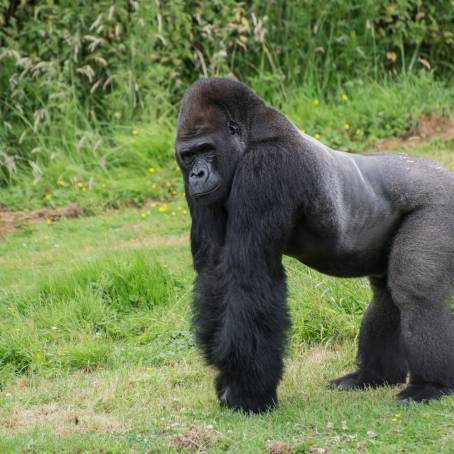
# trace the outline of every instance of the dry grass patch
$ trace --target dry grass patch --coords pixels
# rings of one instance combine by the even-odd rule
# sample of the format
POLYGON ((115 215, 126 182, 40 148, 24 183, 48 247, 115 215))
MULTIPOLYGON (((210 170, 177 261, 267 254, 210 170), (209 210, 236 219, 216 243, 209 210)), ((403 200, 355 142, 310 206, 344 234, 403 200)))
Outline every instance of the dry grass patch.
POLYGON ((32 430, 37 427, 49 429, 52 432, 59 435, 66 436, 75 433, 91 432, 112 433, 122 433, 128 430, 128 425, 123 421, 109 413, 96 411, 92 408, 82 408, 71 405, 63 405, 62 403, 54 402, 49 404, 39 405, 34 405, 30 407, 17 406, 10 415, 3 417, 0 421, 0 427, 14 433, 19 432, 27 432, 32 430))

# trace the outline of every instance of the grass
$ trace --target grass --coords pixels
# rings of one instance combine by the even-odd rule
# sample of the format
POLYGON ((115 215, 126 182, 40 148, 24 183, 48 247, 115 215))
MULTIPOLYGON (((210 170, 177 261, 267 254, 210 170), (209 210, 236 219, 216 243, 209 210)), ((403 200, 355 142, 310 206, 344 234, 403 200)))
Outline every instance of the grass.
MULTIPOLYGON (((181 182, 171 157, 171 134, 135 125, 109 139, 115 147, 107 157, 107 144, 102 149, 103 167, 62 156, 45 167, 41 179, 32 184, 31 176, 21 172, 14 185, 2 190, 3 204, 9 208, 59 207, 71 202, 81 203, 85 217, 40 224, 23 224, 0 243, 0 452, 94 452, 125 453, 195 451, 253 453, 272 451, 279 441, 296 452, 437 452, 454 451, 452 397, 425 405, 397 406, 393 399, 398 389, 390 388, 360 392, 338 392, 326 389, 326 381, 354 368, 355 343, 360 319, 371 293, 364 279, 335 279, 318 273, 291 259, 285 258, 293 323, 284 379, 279 389, 280 404, 276 411, 261 416, 249 416, 218 408, 212 385, 214 372, 203 365, 191 338, 189 304, 193 279, 188 234, 190 222, 182 192, 181 182)), ((347 98, 330 101, 301 90, 296 101, 283 106, 295 123, 313 135, 320 124, 321 138, 329 143, 343 142, 348 149, 372 148, 375 140, 407 129, 420 113, 449 111, 453 96, 436 84, 424 99, 421 95, 430 82, 402 82, 400 86, 375 85, 346 91, 347 98), (343 128, 344 121, 364 130, 363 140, 343 128), (366 115, 368 102, 374 115, 366 115), (384 123, 392 129, 379 130, 384 123)), ((454 143, 435 140, 419 144, 411 153, 431 158, 454 171, 454 143)))

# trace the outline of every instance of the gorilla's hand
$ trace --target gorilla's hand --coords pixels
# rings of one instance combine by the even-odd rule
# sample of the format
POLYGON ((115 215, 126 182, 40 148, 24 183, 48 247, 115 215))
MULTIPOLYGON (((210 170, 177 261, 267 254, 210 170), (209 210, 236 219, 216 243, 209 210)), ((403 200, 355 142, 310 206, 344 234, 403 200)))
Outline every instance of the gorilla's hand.
POLYGON ((216 391, 220 404, 234 410, 255 413, 260 413, 271 409, 277 405, 277 394, 275 388, 267 393, 257 394, 246 393, 239 385, 232 382, 229 383, 225 376, 220 372, 215 381, 216 391))

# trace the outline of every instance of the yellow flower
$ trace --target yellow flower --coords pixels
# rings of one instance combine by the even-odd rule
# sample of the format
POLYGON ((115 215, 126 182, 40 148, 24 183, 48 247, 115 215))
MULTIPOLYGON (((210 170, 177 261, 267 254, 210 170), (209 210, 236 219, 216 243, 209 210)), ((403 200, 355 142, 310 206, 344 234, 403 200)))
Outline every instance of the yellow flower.
POLYGON ((49 193, 45 193, 44 195, 44 198, 45 200, 50 201, 52 198, 52 194, 48 192, 49 193))
POLYGON ((155 168, 151 166, 151 167, 148 168, 148 172, 152 174, 156 172, 156 168, 155 168))
POLYGON ((387 59, 393 62, 395 62, 397 59, 397 54, 394 52, 387 52, 386 55, 387 59))
POLYGON ((81 189, 82 192, 85 192, 87 189, 84 185, 81 189))
POLYGON ((342 95, 341 96, 341 100, 345 102, 346 101, 348 101, 348 96, 344 94, 342 95))
POLYGON ((52 220, 51 218, 46 218, 46 223, 49 225, 51 225, 53 221, 52 220))
POLYGON ((146 217, 146 213, 143 212, 140 214, 142 218, 145 218, 146 217))
POLYGON ((82 182, 78 182, 77 185, 78 188, 81 189, 84 187, 84 183, 82 182))
POLYGON ((319 99, 314 99, 313 102, 314 105, 317 106, 321 103, 320 102, 319 99))
POLYGON ((161 206, 160 205, 159 210, 160 212, 164 212, 168 210, 168 207, 165 205, 161 206))
POLYGON ((149 372, 151 372, 153 370, 152 367, 148 367, 145 369, 149 372))
POLYGON ((189 212, 185 209, 183 209, 182 213, 185 214, 187 214, 189 212))
POLYGON ((40 362, 42 361, 44 356, 42 352, 36 352, 34 356, 34 358, 36 362, 40 362))
POLYGON ((172 216, 175 216, 176 214, 175 210, 174 212, 173 210, 171 213, 172 216))
POLYGON ((397 418, 392 418, 391 420, 392 422, 396 422, 397 420, 397 418))
POLYGON ((57 184, 62 187, 63 187, 65 186, 65 182, 63 178, 59 178, 61 179, 58 179, 57 184))
POLYGON ((172 190, 171 193, 172 196, 174 196, 178 193, 177 192, 176 190, 172 190))
POLYGON ((345 124, 344 122, 344 129, 348 129, 346 130, 350 129, 350 125, 347 121, 345 124))
POLYGON ((316 133, 314 137, 315 137, 316 140, 320 140, 320 136, 321 137, 319 133, 316 133))
POLYGON ((140 134, 139 130, 135 129, 134 128, 131 132, 132 135, 134 136, 138 136, 140 134))

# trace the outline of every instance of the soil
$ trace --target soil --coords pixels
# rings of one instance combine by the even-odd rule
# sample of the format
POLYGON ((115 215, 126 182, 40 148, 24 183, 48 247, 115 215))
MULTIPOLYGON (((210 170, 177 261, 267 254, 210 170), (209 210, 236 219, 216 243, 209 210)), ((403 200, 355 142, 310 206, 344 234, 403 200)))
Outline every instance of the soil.
POLYGON ((278 440, 269 440, 266 447, 267 451, 268 454, 290 454, 291 450, 290 446, 283 442, 278 440))
POLYGON ((400 137, 393 137, 387 138, 379 142, 375 148, 381 151, 389 151, 399 149, 405 149, 420 145, 423 143, 436 138, 446 141, 450 140, 454 140, 454 119, 446 115, 435 115, 429 116, 425 115, 421 115, 418 120, 417 124, 400 137))
POLYGON ((208 429, 204 427, 200 427, 194 426, 191 430, 182 435, 175 436, 170 439, 170 445, 178 450, 187 450, 199 452, 205 451, 212 445, 216 442, 218 438, 218 434, 212 430, 208 429))
POLYGON ((44 208, 33 211, 14 211, 0 210, 0 237, 2 237, 14 230, 18 227, 25 224, 36 224, 55 221, 61 218, 72 218, 79 217, 82 213, 81 207, 77 204, 72 204, 65 207, 54 209, 44 208))

